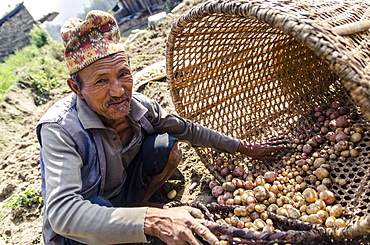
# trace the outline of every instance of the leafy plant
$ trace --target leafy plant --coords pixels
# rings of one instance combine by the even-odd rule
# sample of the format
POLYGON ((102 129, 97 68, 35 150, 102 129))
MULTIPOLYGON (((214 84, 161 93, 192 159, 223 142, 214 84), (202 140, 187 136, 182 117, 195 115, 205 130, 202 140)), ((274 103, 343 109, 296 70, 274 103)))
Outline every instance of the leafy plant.
POLYGON ((8 199, 3 202, 3 208, 7 208, 13 210, 30 207, 34 205, 35 204, 39 207, 41 207, 42 203, 42 197, 34 190, 27 190, 18 194, 14 194, 8 199))
POLYGON ((135 65, 137 65, 141 63, 142 62, 147 60, 147 55, 139 55, 133 60, 132 64, 135 65))
POLYGON ((48 78, 48 77, 45 73, 41 72, 40 74, 34 74, 29 76, 29 78, 33 83, 36 95, 35 99, 35 103, 36 105, 40 105, 46 103, 50 98, 50 92, 55 88, 60 87, 63 83, 62 81, 56 78, 48 78))
POLYGON ((31 38, 31 43, 37 47, 38 48, 40 48, 49 43, 50 39, 51 39, 49 35, 45 29, 41 28, 39 24, 34 24, 32 29, 31 30, 30 34, 31 38))
POLYGON ((0 72, 0 99, 1 99, 8 89, 15 84, 15 79, 11 76, 11 72, 0 72))

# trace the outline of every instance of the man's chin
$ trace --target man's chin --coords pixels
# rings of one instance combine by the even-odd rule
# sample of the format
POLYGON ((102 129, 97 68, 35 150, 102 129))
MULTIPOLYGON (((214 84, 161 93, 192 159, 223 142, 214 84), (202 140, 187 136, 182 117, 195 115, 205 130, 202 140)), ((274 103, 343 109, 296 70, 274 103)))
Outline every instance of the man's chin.
POLYGON ((127 116, 129 112, 130 111, 126 108, 122 109, 118 109, 117 111, 117 109, 107 115, 107 118, 110 119, 115 120, 123 118, 127 116))

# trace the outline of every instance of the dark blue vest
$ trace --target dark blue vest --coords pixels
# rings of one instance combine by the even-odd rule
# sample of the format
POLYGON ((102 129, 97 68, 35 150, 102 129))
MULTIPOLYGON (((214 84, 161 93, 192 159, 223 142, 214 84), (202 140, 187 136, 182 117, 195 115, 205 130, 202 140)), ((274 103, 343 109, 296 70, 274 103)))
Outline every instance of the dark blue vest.
MULTIPOLYGON (((40 135, 40 131, 42 123, 58 123, 71 137, 76 143, 78 151, 81 157, 84 166, 81 168, 82 178, 82 190, 80 194, 86 199, 88 199, 99 194, 103 190, 105 181, 104 182, 105 174, 105 164, 106 164, 104 151, 100 136, 96 130, 85 130, 78 118, 76 107, 76 95, 70 95, 54 104, 40 120, 36 128, 37 136, 42 149, 42 141, 40 135)), ((40 150, 40 160, 42 180, 42 194, 45 199, 44 159, 40 150)))

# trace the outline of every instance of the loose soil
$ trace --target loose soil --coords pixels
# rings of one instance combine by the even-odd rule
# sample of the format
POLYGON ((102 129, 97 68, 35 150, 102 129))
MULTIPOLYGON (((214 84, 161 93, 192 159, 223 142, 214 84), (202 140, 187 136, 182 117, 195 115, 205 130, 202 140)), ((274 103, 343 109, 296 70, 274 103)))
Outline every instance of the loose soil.
MULTIPOLYGON (((23 245, 34 244, 43 244, 41 232, 42 218, 42 206, 35 204, 20 206, 14 209, 3 206, 15 197, 30 190, 40 194, 41 188, 41 180, 39 164, 39 145, 35 133, 35 126, 38 120, 42 115, 54 102, 67 95, 64 91, 66 87, 61 87, 52 92, 51 100, 47 104, 36 106, 34 102, 34 95, 30 83, 22 80, 17 86, 10 90, 0 104, 0 179, 0 244, 19 244, 23 245)), ((199 159, 194 149, 184 143, 180 144, 183 154, 183 160, 178 168, 182 175, 177 175, 169 182, 178 193, 173 200, 167 198, 166 194, 162 188, 153 196, 152 202, 166 203, 174 200, 176 201, 189 202, 195 200, 206 202, 213 201, 205 184, 209 179, 210 175, 199 159), (189 186, 195 181, 199 184, 193 191, 189 191, 189 186)), ((132 39, 127 47, 127 51, 130 56, 133 73, 137 74, 149 66, 165 59, 166 39, 172 23, 179 15, 199 2, 190 1, 174 15, 170 14, 164 22, 153 29, 147 29, 136 36, 137 31, 129 32, 122 34, 132 39)), ((155 78, 156 74, 144 75, 145 79, 141 80, 138 90, 149 97, 158 101, 160 105, 169 112, 175 113, 167 82, 162 70, 159 80, 155 78), (146 82, 146 79, 155 81, 146 82)))

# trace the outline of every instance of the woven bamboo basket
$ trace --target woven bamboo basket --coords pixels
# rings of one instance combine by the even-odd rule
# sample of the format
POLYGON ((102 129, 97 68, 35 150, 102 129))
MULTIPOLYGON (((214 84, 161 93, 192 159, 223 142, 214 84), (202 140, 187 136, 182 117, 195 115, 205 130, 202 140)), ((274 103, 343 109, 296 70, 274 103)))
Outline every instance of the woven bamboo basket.
MULTIPOLYGON (((258 141, 268 136, 281 134, 295 136, 303 133, 313 137, 313 124, 312 107, 330 103, 337 99, 359 115, 357 122, 364 128, 363 140, 357 145, 360 154, 346 162, 328 160, 333 169, 329 175, 332 180, 338 177, 347 179, 348 184, 344 187, 334 182, 331 190, 335 193, 337 200, 344 208, 344 218, 348 225, 347 228, 339 228, 311 227, 309 233, 297 233, 291 242, 304 243, 304 239, 314 244, 329 242, 356 244, 369 243, 367 236, 370 232, 370 144, 370 61, 370 1, 344 0, 265 0, 237 0, 233 1, 208 1, 195 7, 180 17, 173 25, 168 38, 166 69, 172 98, 179 115, 227 135, 249 141, 258 141)), ((210 168, 221 154, 211 149, 202 149, 196 149, 203 162, 220 182, 225 181, 210 168)), ((259 171, 278 170, 282 166, 280 161, 258 164, 259 171)), ((275 241, 273 237, 265 236, 264 241, 268 243, 275 241)), ((285 233, 300 232, 300 230, 292 231, 290 227, 285 233)))

